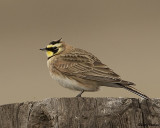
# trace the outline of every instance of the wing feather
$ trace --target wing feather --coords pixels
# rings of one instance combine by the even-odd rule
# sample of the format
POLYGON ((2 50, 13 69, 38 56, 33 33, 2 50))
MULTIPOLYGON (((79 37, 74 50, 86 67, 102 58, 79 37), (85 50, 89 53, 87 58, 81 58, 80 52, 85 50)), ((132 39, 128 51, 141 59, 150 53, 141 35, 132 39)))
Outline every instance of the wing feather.
POLYGON ((77 77, 88 80, 94 81, 98 81, 98 82, 102 81, 108 83, 116 83, 132 84, 131 82, 123 81, 118 74, 114 73, 108 66, 104 64, 97 58, 93 55, 92 54, 80 49, 76 49, 72 51, 71 52, 64 55, 61 55, 54 64, 54 68, 55 68, 61 72, 63 74, 65 74, 71 77, 73 77, 71 76, 77 77))

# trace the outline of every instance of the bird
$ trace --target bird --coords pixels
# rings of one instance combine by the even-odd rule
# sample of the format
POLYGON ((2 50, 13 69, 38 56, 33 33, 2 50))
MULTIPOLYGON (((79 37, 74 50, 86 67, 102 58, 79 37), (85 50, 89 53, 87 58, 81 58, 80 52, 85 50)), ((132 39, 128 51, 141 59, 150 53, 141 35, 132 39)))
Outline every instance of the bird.
POLYGON ((79 91, 80 93, 75 97, 81 97, 82 93, 87 92, 94 92, 99 90, 100 86, 112 87, 119 88, 123 88, 145 99, 150 99, 149 97, 135 88, 134 89, 135 84, 132 82, 126 81, 124 80, 116 73, 106 65, 101 62, 98 58, 91 53, 79 48, 76 48, 61 40, 63 38, 56 40, 50 42, 45 48, 41 48, 40 50, 45 51, 47 56, 47 66, 49 70, 51 77, 55 80, 62 86, 69 89, 79 91))

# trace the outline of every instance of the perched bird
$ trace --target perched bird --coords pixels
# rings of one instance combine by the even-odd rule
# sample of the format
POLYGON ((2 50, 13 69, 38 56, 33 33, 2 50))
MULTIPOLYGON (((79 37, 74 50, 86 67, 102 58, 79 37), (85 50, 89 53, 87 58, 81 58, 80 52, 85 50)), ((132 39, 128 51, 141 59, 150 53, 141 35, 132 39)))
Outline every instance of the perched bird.
POLYGON ((63 86, 64 87, 74 90, 80 91, 80 93, 76 96, 81 98, 81 94, 85 91, 97 91, 101 85, 102 86, 111 87, 122 88, 126 89, 146 99, 150 98, 144 94, 133 87, 134 83, 127 81, 121 79, 119 75, 114 72, 108 66, 104 64, 96 57, 92 54, 84 50, 77 48, 75 48, 67 44, 60 39, 59 40, 50 42, 45 48, 40 49, 40 50, 45 51, 48 58, 47 65, 49 69, 50 74, 52 78, 59 82, 59 84, 63 86))

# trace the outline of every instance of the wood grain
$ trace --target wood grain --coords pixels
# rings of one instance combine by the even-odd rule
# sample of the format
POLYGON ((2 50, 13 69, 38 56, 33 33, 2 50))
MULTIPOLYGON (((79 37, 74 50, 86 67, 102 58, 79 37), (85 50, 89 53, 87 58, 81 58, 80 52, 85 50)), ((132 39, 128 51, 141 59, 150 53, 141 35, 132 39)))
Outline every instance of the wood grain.
POLYGON ((42 100, 43 101, 18 103, 5 105, 0 106, 0 128, 160 128, 160 99, 153 99, 149 101, 139 99, 129 98, 84 98, 78 97, 80 98, 53 98, 42 100))

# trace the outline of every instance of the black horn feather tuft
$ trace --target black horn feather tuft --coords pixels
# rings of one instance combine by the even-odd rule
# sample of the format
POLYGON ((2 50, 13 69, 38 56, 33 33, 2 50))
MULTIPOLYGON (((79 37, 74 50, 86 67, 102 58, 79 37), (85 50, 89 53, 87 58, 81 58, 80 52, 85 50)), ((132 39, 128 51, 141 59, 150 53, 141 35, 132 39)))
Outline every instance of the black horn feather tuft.
POLYGON ((53 45, 61 42, 62 38, 58 39, 60 40, 50 42, 50 44, 52 44, 53 45))

